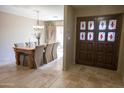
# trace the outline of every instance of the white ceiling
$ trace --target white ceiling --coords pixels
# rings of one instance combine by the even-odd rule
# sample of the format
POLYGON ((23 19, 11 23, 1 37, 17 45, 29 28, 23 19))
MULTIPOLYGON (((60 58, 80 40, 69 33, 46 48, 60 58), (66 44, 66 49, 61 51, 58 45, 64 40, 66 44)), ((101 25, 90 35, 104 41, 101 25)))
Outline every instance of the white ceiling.
POLYGON ((64 6, 62 5, 0 5, 0 11, 9 13, 17 15, 26 17, 30 18, 37 19, 37 15, 36 11, 38 10, 39 12, 39 19, 42 20, 46 21, 51 20, 63 20, 64 18, 64 6))

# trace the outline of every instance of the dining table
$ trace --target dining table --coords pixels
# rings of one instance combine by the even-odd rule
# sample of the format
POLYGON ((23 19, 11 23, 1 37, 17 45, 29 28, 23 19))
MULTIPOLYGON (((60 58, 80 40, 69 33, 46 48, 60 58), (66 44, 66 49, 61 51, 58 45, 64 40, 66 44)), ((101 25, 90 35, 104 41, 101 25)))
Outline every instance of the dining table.
POLYGON ((20 55, 23 53, 27 55, 28 57, 28 64, 29 68, 34 68, 35 66, 34 54, 35 52, 35 47, 14 47, 15 55, 16 61, 16 65, 20 65, 20 55))

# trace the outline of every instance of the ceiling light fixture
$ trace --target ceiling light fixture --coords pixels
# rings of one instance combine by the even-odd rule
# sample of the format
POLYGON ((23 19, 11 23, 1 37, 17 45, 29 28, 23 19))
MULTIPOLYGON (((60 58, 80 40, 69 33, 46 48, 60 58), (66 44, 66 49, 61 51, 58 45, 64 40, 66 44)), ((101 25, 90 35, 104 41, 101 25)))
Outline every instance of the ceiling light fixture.
POLYGON ((40 25, 39 15, 39 11, 36 11, 37 15, 37 21, 35 26, 33 26, 34 32, 35 30, 34 34, 36 38, 38 41, 38 45, 40 45, 41 32, 44 28, 45 27, 40 25))
POLYGON ((33 28, 35 31, 40 30, 44 28, 44 26, 40 26, 39 13, 38 9, 36 12, 37 14, 37 21, 35 26, 33 26, 33 28))

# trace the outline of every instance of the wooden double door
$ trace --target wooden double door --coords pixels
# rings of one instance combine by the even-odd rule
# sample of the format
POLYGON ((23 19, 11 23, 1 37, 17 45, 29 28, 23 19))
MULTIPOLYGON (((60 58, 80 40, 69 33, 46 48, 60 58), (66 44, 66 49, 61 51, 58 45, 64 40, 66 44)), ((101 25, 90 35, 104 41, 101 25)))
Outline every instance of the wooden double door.
POLYGON ((77 36, 76 45, 76 63, 81 64, 93 66, 101 67, 110 69, 115 70, 117 69, 118 59, 119 49, 121 29, 121 14, 117 14, 115 15, 107 15, 101 16, 83 17, 78 17, 77 20, 77 27, 76 38, 77 36))

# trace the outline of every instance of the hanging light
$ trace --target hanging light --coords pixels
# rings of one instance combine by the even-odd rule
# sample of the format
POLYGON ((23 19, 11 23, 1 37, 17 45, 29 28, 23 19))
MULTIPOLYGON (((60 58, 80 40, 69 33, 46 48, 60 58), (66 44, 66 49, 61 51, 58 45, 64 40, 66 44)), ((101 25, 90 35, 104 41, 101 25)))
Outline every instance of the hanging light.
POLYGON ((39 11, 36 11, 37 15, 37 21, 35 26, 33 26, 33 29, 36 30, 40 30, 44 28, 44 26, 40 26, 39 15, 39 11))
POLYGON ((44 26, 40 26, 39 15, 39 11, 36 11, 37 15, 37 21, 35 26, 33 26, 34 32, 35 30, 34 34, 35 36, 38 41, 38 45, 40 45, 40 43, 41 31, 42 30, 44 29, 44 26))

